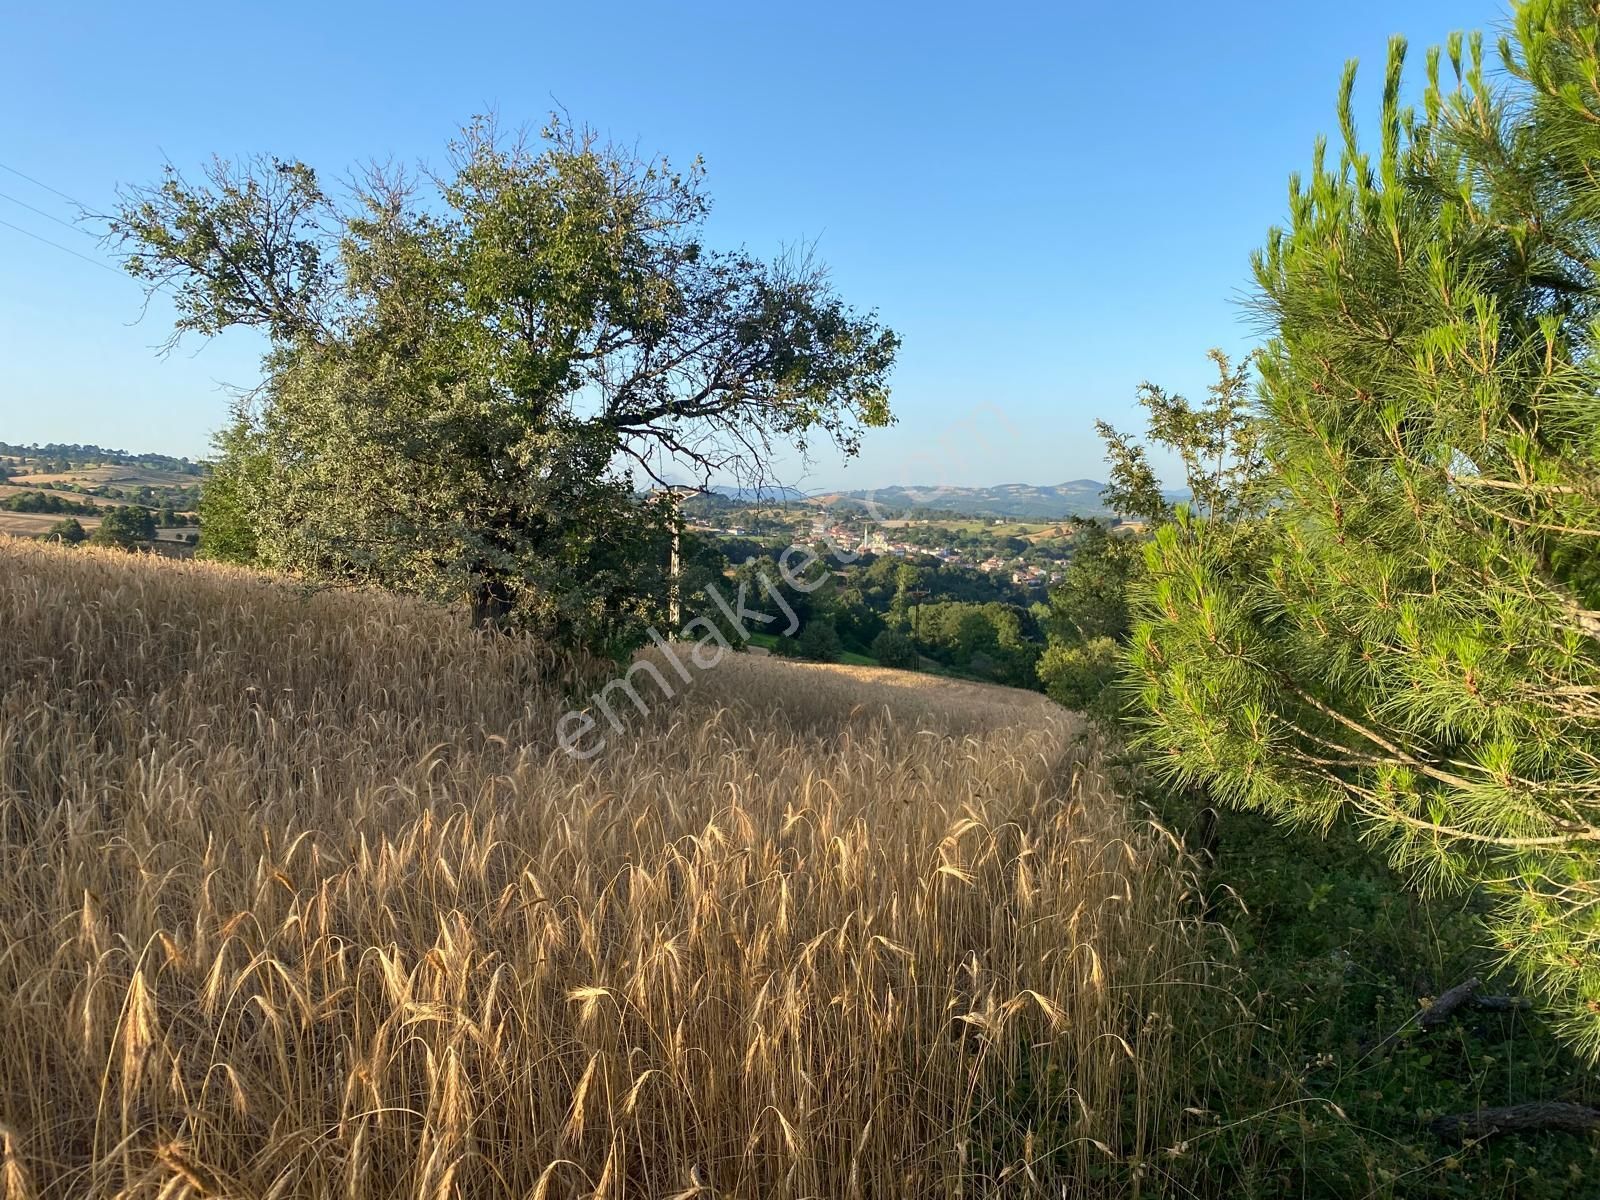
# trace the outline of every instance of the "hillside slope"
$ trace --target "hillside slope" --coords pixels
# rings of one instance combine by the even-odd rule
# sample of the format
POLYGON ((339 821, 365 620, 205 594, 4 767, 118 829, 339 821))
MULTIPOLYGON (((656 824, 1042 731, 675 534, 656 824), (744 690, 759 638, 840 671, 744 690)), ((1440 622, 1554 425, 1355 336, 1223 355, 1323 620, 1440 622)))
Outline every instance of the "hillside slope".
POLYGON ((0 1019, 14 1050, 0 1059, 0 1173, 13 1195, 702 1196, 1116 1195, 1132 1190, 1185 1134, 1184 1055, 1228 1053, 1226 1036, 1187 1048, 1176 1032, 1207 971, 1170 841, 1131 820, 1082 764, 1073 719, 1031 694, 734 657, 625 727, 602 754, 582 762, 557 749, 555 723, 594 683, 563 672, 548 648, 467 632, 453 615, 379 594, 310 594, 241 570, 0 542, 0 930, 0 1019))

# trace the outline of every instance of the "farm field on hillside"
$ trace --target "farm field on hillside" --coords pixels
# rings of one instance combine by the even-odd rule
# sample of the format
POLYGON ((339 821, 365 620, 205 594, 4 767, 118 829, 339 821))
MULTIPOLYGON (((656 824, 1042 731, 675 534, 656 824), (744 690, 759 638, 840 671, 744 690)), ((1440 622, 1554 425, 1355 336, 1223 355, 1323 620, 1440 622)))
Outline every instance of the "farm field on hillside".
MULTIPOLYGON (((31 537, 45 534, 63 519, 59 513, 19 513, 0 510, 0 534, 18 537, 31 537)), ((98 518, 86 515, 76 515, 74 519, 78 520, 86 532, 92 533, 101 524, 98 518)))
POLYGON ((452 614, 381 594, 310 594, 247 571, 0 540, 0 676, 16 682, 0 696, 0 1020, 18 1051, 0 1059, 1 1167, 15 1195, 722 1196, 1121 1195, 1197 1166, 1173 1150, 1194 1130, 1205 1078, 1232 1052, 1234 1028, 1197 1017, 1226 973, 1208 961, 1183 862, 1160 829, 1134 821, 1085 759, 1075 718, 1035 696, 878 671, 806 667, 737 655, 617 735, 605 754, 581 763, 555 748, 556 720, 605 673, 576 673, 539 645, 469 633, 452 614))
MULTIPOLYGON (((0 483, 0 501, 9 496, 37 492, 44 488, 43 484, 28 484, 12 482, 8 483, 0 483)), ((70 497, 74 502, 87 503, 102 507, 114 507, 119 503, 115 499, 84 494, 75 494, 70 497)))
POLYGON ((103 465, 74 467, 66 471, 35 470, 32 465, 23 465, 12 479, 16 484, 37 486, 75 483, 89 485, 114 484, 133 487, 146 486, 155 488, 191 486, 196 482, 196 476, 132 465, 103 465))

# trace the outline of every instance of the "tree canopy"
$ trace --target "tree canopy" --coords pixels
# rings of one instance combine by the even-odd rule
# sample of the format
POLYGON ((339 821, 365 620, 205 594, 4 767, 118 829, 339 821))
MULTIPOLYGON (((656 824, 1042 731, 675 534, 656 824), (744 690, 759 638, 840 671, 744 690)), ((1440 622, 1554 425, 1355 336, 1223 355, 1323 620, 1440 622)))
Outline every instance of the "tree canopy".
POLYGON ((65 545, 76 545, 85 541, 89 536, 80 522, 74 517, 66 517, 52 525, 45 535, 46 539, 54 539, 65 545))
MULTIPOLYGON (((146 509, 136 506, 119 506, 105 510, 99 526, 89 540, 95 545, 131 551, 156 538, 156 528, 153 515, 146 509)), ((60 531, 70 538, 70 534, 59 525, 52 532, 60 531)))
POLYGON ((1516 6, 1513 33, 1499 46, 1508 79, 1492 79, 1480 37, 1456 38, 1428 55, 1421 112, 1401 105, 1404 42, 1390 47, 1375 155, 1357 137, 1350 66, 1340 93, 1337 162, 1317 143, 1309 176, 1290 180, 1288 228, 1273 231, 1255 260, 1257 303, 1273 334, 1260 358, 1258 428, 1263 457, 1239 511, 1182 510, 1157 532, 1138 582, 1130 652, 1152 758, 1172 775, 1237 804, 1317 826, 1348 818, 1418 879, 1436 885, 1476 885, 1492 898, 1491 937, 1507 962, 1546 998, 1568 1036, 1591 1056, 1600 1055, 1600 402, 1594 363, 1600 251, 1600 51, 1591 4, 1530 0, 1516 6))
POLYGON ((371 167, 335 199, 312 166, 292 160, 213 161, 198 185, 169 167, 156 185, 126 190, 111 225, 132 274, 176 299, 176 337, 253 326, 271 338, 264 383, 220 441, 221 461, 207 495, 207 553, 256 559, 325 579, 374 582, 444 599, 467 597, 479 621, 532 623, 592 644, 626 640, 647 607, 670 505, 647 503, 636 488, 683 478, 762 480, 780 443, 806 452, 820 440, 851 456, 864 429, 889 423, 887 379, 899 341, 870 314, 857 313, 832 290, 823 268, 802 252, 765 262, 742 250, 716 251, 702 241, 708 206, 699 162, 681 172, 556 121, 538 138, 506 137, 482 119, 464 129, 440 175, 371 167))

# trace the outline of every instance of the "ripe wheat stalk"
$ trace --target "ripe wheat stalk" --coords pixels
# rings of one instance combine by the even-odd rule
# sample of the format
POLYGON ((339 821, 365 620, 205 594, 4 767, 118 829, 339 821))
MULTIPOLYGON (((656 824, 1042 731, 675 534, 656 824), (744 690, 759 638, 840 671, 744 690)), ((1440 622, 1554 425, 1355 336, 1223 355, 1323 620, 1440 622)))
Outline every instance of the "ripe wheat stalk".
POLYGON ((1113 1195, 1161 1172, 1176 1141, 1183 1008, 1209 971, 1204 930, 1187 913, 1182 857, 1098 783, 1070 715, 1022 694, 735 657, 584 764, 554 746, 554 716, 572 702, 551 648, 470 634, 453 615, 383 595, 310 594, 245 571, 0 542, 0 1029, 0 1192, 3 1196, 682 1197, 1113 1195))

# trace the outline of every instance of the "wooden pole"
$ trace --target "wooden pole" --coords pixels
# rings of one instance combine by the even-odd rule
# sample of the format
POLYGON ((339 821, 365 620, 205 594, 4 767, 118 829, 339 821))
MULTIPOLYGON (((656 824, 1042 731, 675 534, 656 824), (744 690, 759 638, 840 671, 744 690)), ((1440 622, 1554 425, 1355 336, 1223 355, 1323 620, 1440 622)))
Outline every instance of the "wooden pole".
POLYGON ((680 546, 681 515, 679 494, 673 489, 668 492, 670 498, 672 527, 669 569, 669 622, 675 634, 682 626, 681 616, 680 575, 681 569, 680 546))

